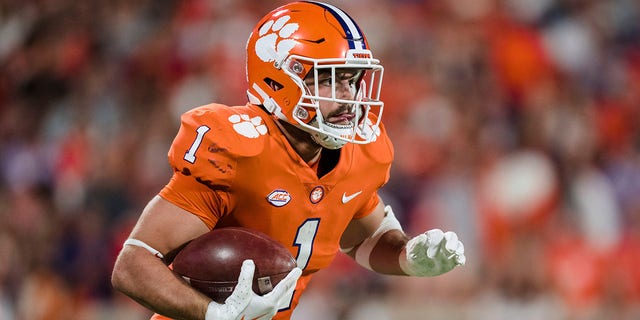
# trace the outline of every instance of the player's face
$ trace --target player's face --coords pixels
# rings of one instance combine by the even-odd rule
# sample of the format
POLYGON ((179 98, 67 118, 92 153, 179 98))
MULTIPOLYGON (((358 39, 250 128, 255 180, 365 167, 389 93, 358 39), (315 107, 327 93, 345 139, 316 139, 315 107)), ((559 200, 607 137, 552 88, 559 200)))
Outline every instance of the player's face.
MULTIPOLYGON (((356 115, 353 110, 353 106, 349 104, 321 100, 319 104, 323 117, 326 122, 345 125, 350 123, 356 115)), ((358 73, 351 70, 336 70, 335 89, 335 94, 337 99, 353 100, 356 92, 356 82, 359 77, 358 73)), ((318 78, 318 96, 323 97, 332 97, 332 85, 334 80, 330 71, 319 73, 318 78)), ((313 77, 310 79, 305 80, 312 94, 314 94, 315 87, 313 81, 313 77)))

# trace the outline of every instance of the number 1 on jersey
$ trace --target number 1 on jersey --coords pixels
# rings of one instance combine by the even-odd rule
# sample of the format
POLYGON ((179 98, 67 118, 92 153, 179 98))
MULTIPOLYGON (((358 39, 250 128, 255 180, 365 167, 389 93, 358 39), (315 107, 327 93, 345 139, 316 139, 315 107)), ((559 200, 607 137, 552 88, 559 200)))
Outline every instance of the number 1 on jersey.
POLYGON ((183 158, 185 160, 193 164, 195 162, 196 158, 195 154, 197 150, 202 142, 205 133, 207 133, 210 129, 208 126, 204 125, 201 126, 196 129, 197 135, 195 139, 195 140, 189 149, 185 154, 183 158))
POLYGON ((298 246, 298 254, 296 258, 297 264, 301 269, 305 269, 309 262, 312 253, 313 243, 315 239, 319 225, 320 219, 316 218, 306 220, 298 229, 294 242, 294 246, 298 246))
MULTIPOLYGON (((319 218, 313 218, 305 221, 298 229, 293 245, 298 247, 298 253, 296 258, 297 266, 304 270, 308 264, 313 250, 313 244, 317 233, 320 220, 319 218)), ((283 297, 279 306, 279 311, 285 310, 290 308, 295 290, 291 290, 288 296, 283 297)))

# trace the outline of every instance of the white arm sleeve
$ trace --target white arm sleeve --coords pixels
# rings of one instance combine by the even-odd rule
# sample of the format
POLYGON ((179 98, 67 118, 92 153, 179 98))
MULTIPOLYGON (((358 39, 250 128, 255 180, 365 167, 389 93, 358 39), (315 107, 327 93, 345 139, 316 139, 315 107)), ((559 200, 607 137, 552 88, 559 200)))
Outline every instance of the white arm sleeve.
MULTIPOLYGON (((372 251, 383 234, 391 230, 398 230, 402 231, 402 228, 399 222, 395 216, 391 207, 387 205, 384 209, 385 216, 375 232, 361 243, 355 254, 355 259, 357 263, 366 268, 373 271, 370 265, 369 259, 372 251)), ((341 252, 349 252, 354 248, 341 248, 341 252)))

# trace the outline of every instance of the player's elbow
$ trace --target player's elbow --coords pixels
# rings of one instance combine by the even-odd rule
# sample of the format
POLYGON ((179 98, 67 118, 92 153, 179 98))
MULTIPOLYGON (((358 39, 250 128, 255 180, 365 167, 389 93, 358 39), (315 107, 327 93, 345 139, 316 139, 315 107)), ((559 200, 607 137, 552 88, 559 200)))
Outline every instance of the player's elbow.
POLYGON ((117 260, 112 271, 111 278, 111 284, 114 289, 118 291, 123 291, 123 288, 126 282, 126 274, 123 269, 121 265, 117 260))
POLYGON ((111 278, 111 284, 114 289, 121 292, 126 293, 130 292, 131 289, 128 286, 133 283, 132 279, 133 277, 128 266, 130 265, 129 260, 126 254, 121 253, 116 260, 112 271, 111 278))

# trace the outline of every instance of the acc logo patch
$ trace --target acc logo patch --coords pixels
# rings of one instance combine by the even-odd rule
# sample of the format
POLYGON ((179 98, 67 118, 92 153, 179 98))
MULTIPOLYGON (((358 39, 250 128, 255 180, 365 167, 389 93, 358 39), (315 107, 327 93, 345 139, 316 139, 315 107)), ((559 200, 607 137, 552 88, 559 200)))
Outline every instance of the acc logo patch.
POLYGON ((273 205, 277 207, 281 207, 284 206, 290 202, 291 198, 291 196, 287 191, 283 190, 273 190, 267 197, 267 201, 273 205))

